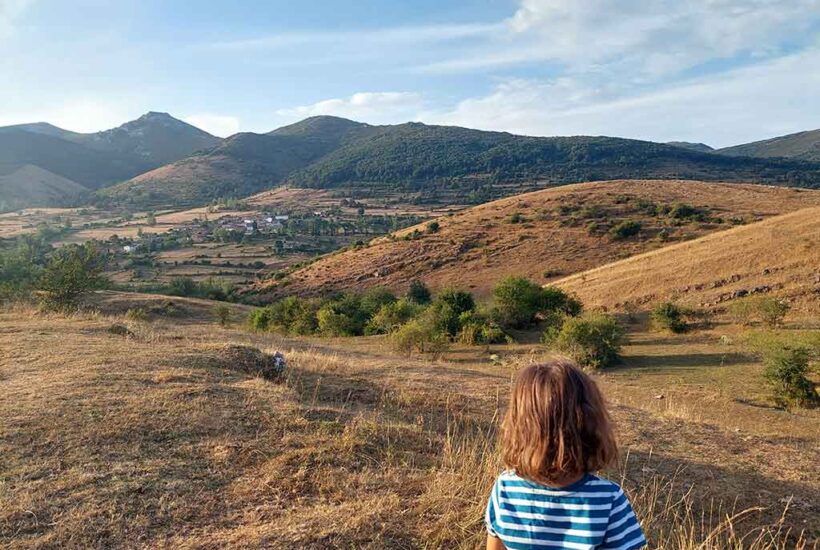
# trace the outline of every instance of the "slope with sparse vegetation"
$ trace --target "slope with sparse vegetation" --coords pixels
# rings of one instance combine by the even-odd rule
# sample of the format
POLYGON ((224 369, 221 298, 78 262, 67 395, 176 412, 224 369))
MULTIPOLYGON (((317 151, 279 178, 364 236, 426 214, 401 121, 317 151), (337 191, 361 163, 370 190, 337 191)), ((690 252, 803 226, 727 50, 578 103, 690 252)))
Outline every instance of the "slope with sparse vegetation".
POLYGON ((317 295, 336 290, 359 289, 377 285, 403 290, 414 279, 422 277, 434 290, 455 285, 485 296, 495 283, 510 274, 522 275, 538 281, 548 282, 625 257, 725 229, 820 203, 820 193, 760 186, 680 181, 613 181, 566 186, 522 195, 482 205, 436 220, 441 227, 433 233, 425 224, 400 231, 389 237, 376 239, 367 246, 327 256, 297 271, 267 282, 258 288, 262 299, 289 294, 317 295))

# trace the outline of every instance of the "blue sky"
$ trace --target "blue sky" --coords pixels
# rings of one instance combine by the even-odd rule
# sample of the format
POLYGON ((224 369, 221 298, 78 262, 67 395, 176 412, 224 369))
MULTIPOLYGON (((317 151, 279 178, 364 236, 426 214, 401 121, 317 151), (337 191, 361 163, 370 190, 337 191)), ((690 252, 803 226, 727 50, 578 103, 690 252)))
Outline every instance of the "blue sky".
POLYGON ((0 0, 0 124, 45 120, 75 131, 92 131, 115 126, 149 110, 166 111, 221 136, 240 131, 266 131, 311 115, 331 114, 377 124, 414 120, 536 135, 613 135, 643 139, 700 141, 722 146, 820 127, 820 0, 438 0, 337 2, 326 0, 257 1, 105 0, 0 0))

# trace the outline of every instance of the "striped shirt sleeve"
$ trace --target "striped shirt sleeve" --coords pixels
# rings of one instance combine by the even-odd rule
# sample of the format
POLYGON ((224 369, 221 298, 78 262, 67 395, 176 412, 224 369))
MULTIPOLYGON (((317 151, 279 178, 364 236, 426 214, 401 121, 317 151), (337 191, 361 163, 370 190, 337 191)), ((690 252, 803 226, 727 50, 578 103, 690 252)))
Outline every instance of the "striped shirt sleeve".
POLYGON ((614 498, 604 539, 604 543, 600 548, 608 550, 633 550, 644 548, 647 543, 640 525, 630 504, 623 491, 619 489, 614 498))
POLYGON ((498 481, 497 479, 492 488, 488 501, 485 517, 485 523, 488 535, 498 538, 498 534, 493 525, 496 521, 497 507, 497 499, 496 495, 497 491, 498 481))

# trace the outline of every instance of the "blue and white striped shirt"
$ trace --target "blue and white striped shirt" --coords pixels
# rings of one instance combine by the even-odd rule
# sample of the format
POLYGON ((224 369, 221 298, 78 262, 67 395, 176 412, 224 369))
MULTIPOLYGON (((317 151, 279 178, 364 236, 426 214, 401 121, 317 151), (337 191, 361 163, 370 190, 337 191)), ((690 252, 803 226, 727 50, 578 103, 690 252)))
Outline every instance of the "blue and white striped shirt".
POLYGON ((494 485, 488 503, 485 520, 489 534, 500 539, 508 550, 522 550, 559 548, 579 550, 583 549, 632 550, 643 548, 647 543, 632 508, 621 488, 615 483, 588 473, 581 479, 569 486, 557 489, 526 480, 509 471, 501 474, 494 485))

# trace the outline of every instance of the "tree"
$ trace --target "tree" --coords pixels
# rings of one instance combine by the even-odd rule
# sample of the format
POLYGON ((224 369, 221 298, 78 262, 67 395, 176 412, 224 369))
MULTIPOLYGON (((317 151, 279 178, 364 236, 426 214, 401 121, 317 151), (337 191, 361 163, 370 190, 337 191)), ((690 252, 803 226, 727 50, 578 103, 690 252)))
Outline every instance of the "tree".
POLYGON ((75 306, 81 297, 91 291, 104 285, 107 280, 101 275, 106 265, 106 257, 99 251, 94 243, 90 242, 81 245, 66 246, 55 251, 46 265, 37 288, 42 291, 44 304, 55 309, 65 309, 75 306))
POLYGON ((406 295, 407 299, 417 304, 425 305, 430 303, 431 299, 431 293, 428 287, 420 280, 413 280, 410 285, 406 295))
POLYGON ((146 224, 150 226, 155 226, 157 222, 155 213, 153 211, 149 211, 146 216, 146 224))

